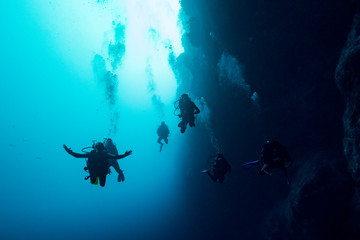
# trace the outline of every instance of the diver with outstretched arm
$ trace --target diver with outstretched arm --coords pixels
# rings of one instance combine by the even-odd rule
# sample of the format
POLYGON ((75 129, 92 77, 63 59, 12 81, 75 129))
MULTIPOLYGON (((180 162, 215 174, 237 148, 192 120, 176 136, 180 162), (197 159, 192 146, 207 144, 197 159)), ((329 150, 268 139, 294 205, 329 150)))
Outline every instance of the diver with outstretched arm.
MULTIPOLYGON (((64 144, 63 146, 64 148, 68 153, 76 158, 89 158, 91 156, 91 152, 89 153, 82 154, 73 152, 73 151, 64 144)), ((121 155, 117 155, 107 154, 106 155, 108 159, 121 159, 126 157, 132 154, 132 150, 128 151, 125 152, 125 153, 121 155)))
POLYGON ((106 182, 106 176, 109 172, 109 159, 121 159, 126 157, 132 154, 132 151, 127 151, 121 155, 114 155, 108 154, 105 150, 104 143, 99 142, 94 145, 94 150, 90 151, 92 152, 82 154, 74 152, 64 144, 63 146, 66 152, 76 158, 88 158, 87 165, 89 171, 91 184, 95 184, 98 177, 100 181, 100 186, 104 187, 106 182))

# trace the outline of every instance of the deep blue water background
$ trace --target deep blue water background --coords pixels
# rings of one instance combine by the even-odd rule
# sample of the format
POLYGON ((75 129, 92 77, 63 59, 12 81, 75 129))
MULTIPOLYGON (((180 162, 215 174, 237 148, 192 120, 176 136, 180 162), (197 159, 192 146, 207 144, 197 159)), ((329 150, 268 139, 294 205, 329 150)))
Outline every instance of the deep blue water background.
POLYGON ((188 129, 184 135, 179 134, 176 117, 169 113, 166 118, 171 131, 170 142, 160 155, 158 151, 156 129, 160 121, 149 109, 120 104, 119 131, 112 135, 120 153, 130 149, 134 151, 132 156, 119 161, 120 165, 125 171, 125 183, 116 183, 116 174, 108 176, 106 187, 93 186, 82 179, 87 175, 82 169, 85 165, 84 160, 72 158, 61 147, 65 143, 78 153, 82 147, 91 145, 92 139, 100 140, 107 135, 109 128, 109 112, 102 89, 92 80, 91 61, 75 59, 71 53, 60 53, 61 37, 53 36, 39 6, 51 3, 38 1, 34 5, 28 1, 2 1, 0 16, 1 30, 0 91, 1 101, 0 140, 2 155, 1 159, 0 239, 259 239, 266 217, 279 202, 286 197, 290 189, 281 174, 261 178, 255 169, 244 171, 238 168, 242 163, 258 158, 262 143, 267 138, 276 138, 287 146, 295 162, 289 175, 295 176, 297 167, 317 154, 341 155, 343 101, 334 83, 334 71, 352 21, 354 6, 348 1, 280 1, 275 4, 268 1, 182 1, 182 6, 189 18, 190 31, 186 35, 185 53, 181 57, 181 62, 192 73, 192 80, 185 80, 179 85, 178 92, 186 91, 195 97, 204 97, 211 111, 211 133, 207 125, 198 121, 195 129, 188 129), (223 52, 227 52, 241 63, 246 81, 260 96, 260 107, 252 103, 248 93, 241 88, 219 83, 217 64, 223 52), (233 167, 233 172, 222 185, 212 183, 206 176, 201 175, 200 171, 209 166, 206 160, 216 152, 209 136, 216 136, 222 150, 233 167), (189 51, 191 45, 199 50, 189 51))

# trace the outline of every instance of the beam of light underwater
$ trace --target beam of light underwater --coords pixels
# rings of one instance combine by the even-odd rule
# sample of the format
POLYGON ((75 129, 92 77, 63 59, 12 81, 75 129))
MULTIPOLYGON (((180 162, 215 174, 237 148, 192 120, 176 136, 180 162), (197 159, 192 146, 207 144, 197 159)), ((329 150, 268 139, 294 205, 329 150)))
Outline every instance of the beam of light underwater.
POLYGON ((122 96, 126 99, 132 99, 132 103, 146 105, 151 104, 151 99, 153 94, 159 96, 161 101, 166 104, 172 103, 176 94, 177 84, 175 76, 169 64, 169 55, 179 56, 184 50, 181 43, 182 31, 178 17, 181 6, 177 0, 152 0, 142 1, 138 1, 127 1, 126 4, 127 13, 125 23, 125 44, 126 50, 120 70, 117 73, 119 77, 119 89, 126 89, 126 91, 120 91, 122 96))
MULTIPOLYGON (((93 80, 91 64, 95 54, 100 54, 106 62, 106 69, 116 75, 118 81, 116 106, 119 111, 119 125, 117 135, 111 136, 117 144, 120 152, 131 149, 135 152, 131 158, 125 160, 120 164, 125 168, 127 181, 122 190, 129 192, 137 191, 135 195, 142 195, 147 193, 144 189, 144 183, 153 186, 161 184, 163 188, 156 190, 162 197, 167 196, 165 186, 172 188, 171 184, 175 181, 175 173, 178 162, 174 161, 179 151, 180 134, 177 127, 178 119, 173 116, 173 103, 178 85, 173 70, 169 63, 169 56, 178 57, 184 50, 181 40, 183 31, 179 17, 181 6, 178 0, 133 0, 121 1, 117 0, 101 1, 72 1, 66 0, 50 4, 38 3, 45 17, 41 21, 54 37, 49 40, 56 42, 59 46, 57 50, 67 63, 73 63, 72 69, 81 77, 80 81, 87 80, 81 90, 77 89, 82 84, 76 85, 66 91, 81 92, 91 89, 91 93, 77 97, 88 104, 80 110, 82 116, 87 116, 86 122, 87 126, 81 126, 86 135, 76 136, 70 140, 79 148, 91 144, 92 139, 102 140, 107 130, 103 125, 108 124, 106 108, 99 100, 104 88, 97 87, 93 80), (117 69, 113 70, 109 59, 108 50, 109 43, 114 39, 113 21, 123 24, 125 28, 125 53, 117 69), (156 130, 162 119, 169 125, 171 133, 169 145, 163 147, 163 152, 159 156, 159 146, 156 142, 157 138, 156 130), (157 108, 153 104, 153 95, 158 97, 164 106, 165 116, 160 120, 157 108), (153 169, 157 176, 152 175, 150 179, 145 180, 153 169), (124 187, 131 183, 131 187, 124 187)), ((107 185, 115 184, 110 176, 107 185)), ((79 129, 66 129, 72 132, 79 132, 79 129)), ((79 81, 75 76, 73 81, 79 81)), ((78 94, 69 94, 70 97, 78 94)), ((150 190, 154 187, 145 187, 150 190)), ((77 98, 72 101, 77 102, 77 98)))
MULTIPOLYGON (((35 114, 27 118, 29 127, 25 129, 27 138, 33 140, 22 144, 27 146, 22 150, 31 155, 39 154, 34 150, 39 150, 39 143, 44 141, 48 143, 40 148, 44 155, 40 155, 41 159, 36 159, 36 184, 29 180, 34 168, 33 159, 27 157, 19 156, 15 167, 23 169, 25 178, 20 175, 16 183, 12 182, 11 189, 17 194, 24 193, 24 182, 27 189, 27 198, 17 197, 18 201, 8 201, 17 209, 17 213, 9 212, 6 216, 12 216, 9 232, 17 232, 19 220, 31 229, 31 237, 46 233, 45 229, 55 229, 60 225, 65 227, 59 232, 59 238, 66 238, 67 234, 78 231, 79 225, 87 235, 81 238, 93 238, 93 234, 102 234, 103 230, 88 229, 94 225, 93 213, 98 214, 97 223, 103 228, 113 231, 112 226, 121 226, 125 234, 132 234, 131 229, 141 229, 150 228, 145 233, 158 230, 157 223, 164 223, 167 215, 178 213, 173 209, 181 209, 183 192, 180 188, 183 173, 178 170, 181 142, 186 136, 181 136, 177 127, 178 119, 173 116, 173 101, 176 94, 177 84, 173 71, 169 64, 169 55, 178 56, 184 51, 181 44, 181 28, 178 17, 180 6, 179 1, 105 1, 100 7, 95 0, 72 0, 52 1, 34 0, 29 6, 35 20, 39 21, 32 30, 49 43, 44 47, 35 44, 37 51, 42 53, 51 70, 45 65, 41 65, 40 73, 31 79, 31 88, 47 93, 46 98, 37 95, 25 100, 29 103, 29 113, 35 112, 40 117, 34 118, 35 114), (125 25, 126 33, 125 45, 126 51, 121 63, 113 73, 118 76, 117 106, 119 110, 119 127, 117 135, 112 136, 118 147, 120 153, 130 149, 134 151, 133 155, 119 162, 124 171, 126 182, 117 184, 116 173, 108 176, 105 189, 92 185, 82 179, 86 175, 83 171, 84 162, 72 158, 60 147, 64 142, 78 152, 83 147, 91 145, 91 139, 101 140, 108 128, 108 110, 102 89, 94 80, 91 62, 96 54, 100 54, 106 60, 106 69, 112 71, 108 58, 107 46, 113 34, 112 23, 113 19, 125 25), (171 131, 169 145, 165 145, 160 155, 156 132, 160 119, 152 102, 152 95, 158 95, 164 105, 165 120, 171 131), (150 72, 152 76, 154 88, 149 92, 150 72), (47 57, 52 54, 58 63, 47 57), (40 225, 36 222, 40 219, 44 220, 40 225), (106 228, 101 223, 111 224, 106 228), (38 124, 48 122, 49 126, 38 124), (32 120, 42 117, 40 121, 32 120)), ((20 129, 17 135, 21 139, 24 133, 20 129)))

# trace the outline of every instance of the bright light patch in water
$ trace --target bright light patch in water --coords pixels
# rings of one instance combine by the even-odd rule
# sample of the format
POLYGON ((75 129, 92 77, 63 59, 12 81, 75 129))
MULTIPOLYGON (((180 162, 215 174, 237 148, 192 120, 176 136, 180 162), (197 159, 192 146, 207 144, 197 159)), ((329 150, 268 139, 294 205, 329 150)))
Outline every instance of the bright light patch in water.
MULTIPOLYGON (((75 68, 83 78, 91 79, 91 62, 95 54, 100 54, 108 59, 107 50, 109 42, 113 40, 112 20, 124 24, 126 33, 126 52, 121 65, 115 73, 119 75, 122 86, 128 91, 120 90, 119 95, 133 98, 132 102, 137 105, 142 104, 148 105, 151 100, 148 90, 149 77, 146 73, 146 69, 150 66, 156 88, 153 93, 159 96, 166 105, 174 99, 177 86, 174 74, 168 62, 169 54, 173 54, 177 58, 184 50, 181 39, 183 31, 179 14, 181 7, 179 0, 130 0, 122 1, 118 0, 98 1, 77 1, 65 0, 57 2, 44 2, 40 0, 34 0, 38 10, 42 10, 43 17, 40 21, 45 30, 49 32, 48 36, 52 42, 57 43, 60 55, 62 55, 66 63, 75 68)), ((110 71, 110 64, 107 62, 110 71)))
MULTIPOLYGON (((126 52, 123 61, 123 65, 118 73, 120 78, 126 81, 120 81, 122 89, 126 89, 125 98, 131 98, 134 104, 144 104, 151 103, 152 94, 160 96, 162 102, 168 104, 173 101, 176 93, 177 83, 173 72, 169 64, 169 55, 172 54, 176 57, 180 55, 184 50, 181 42, 182 30, 180 27, 178 18, 180 7, 179 1, 163 0, 140 0, 138 1, 126 1, 126 7, 127 11, 125 20, 126 36, 126 52), (151 81, 154 88, 152 93, 149 94, 149 81, 151 81), (150 77, 147 69, 152 72, 150 77)), ((120 95, 124 95, 123 90, 120 95)))
MULTIPOLYGON (((63 59, 73 79, 78 85, 70 87, 64 83, 67 92, 74 91, 69 95, 69 101, 85 103, 86 108, 82 108, 81 116, 85 116, 86 121, 82 120, 80 126, 86 133, 81 132, 79 138, 74 137, 65 141, 70 145, 77 144, 77 149, 90 143, 92 139, 100 140, 105 136, 113 138, 120 148, 120 152, 131 149, 135 152, 129 159, 123 160, 122 165, 126 170, 127 184, 129 184, 128 193, 136 195, 138 199, 143 199, 145 184, 151 184, 145 189, 156 189, 152 193, 161 197, 161 199, 172 198, 171 189, 178 183, 177 162, 176 156, 179 156, 181 142, 179 130, 177 126, 179 119, 173 115, 175 98, 177 89, 177 81, 172 68, 169 63, 169 57, 176 59, 184 50, 181 39, 183 32, 179 15, 181 7, 179 0, 113 0, 101 1, 93 0, 44 2, 40 0, 34 0, 43 14, 39 22, 48 34, 49 41, 63 59), (92 64, 96 55, 105 62, 104 72, 109 71, 111 76, 116 76, 117 82, 115 92, 116 98, 111 105, 103 92, 109 90, 98 82, 94 73, 92 64), (115 67, 109 49, 110 44, 115 44, 115 29, 118 24, 124 25, 124 49, 119 64, 115 67), (160 155, 156 131, 161 121, 165 121, 170 130, 169 145, 165 145, 160 155), (117 130, 110 134, 107 130, 110 126, 110 118, 114 113, 118 114, 116 120, 117 130), (155 172, 151 176, 151 181, 148 180, 149 172, 155 172), (159 184, 165 188, 158 188, 159 184)), ((80 129, 76 128, 64 131, 78 134, 80 129)), ((111 188, 111 180, 114 176, 110 176, 107 185, 111 188)), ((165 200, 155 199, 158 204, 165 200)), ((74 116, 76 121, 79 116, 74 116)))
POLYGON ((19 239, 28 237, 47 239, 61 225, 62 229, 57 238, 65 239, 73 237, 77 232, 84 238, 101 238, 120 235, 125 239, 145 239, 157 235, 169 221, 183 212, 184 180, 185 173, 181 171, 184 149, 182 142, 188 135, 181 134, 177 125, 180 119, 173 115, 173 102, 176 94, 177 84, 173 70, 169 63, 169 56, 176 58, 184 51, 181 44, 181 28, 178 17, 180 6, 179 1, 113 0, 98 1, 94 0, 40 0, 24 1, 15 5, 23 10, 9 14, 15 21, 9 21, 9 26, 14 28, 12 36, 17 42, 10 49, 17 51, 18 43, 23 51, 13 54, 9 51, 12 66, 8 72, 8 88, 14 89, 16 94, 9 93, 9 100, 6 129, 3 145, 11 143, 5 150, 12 161, 7 161, 7 169, 17 169, 17 175, 4 172, 5 178, 12 182, 5 187, 5 202, 8 207, 4 217, 9 236, 19 239), (66 144, 77 152, 92 144, 92 140, 102 141, 104 137, 111 137, 117 145, 120 154, 133 149, 133 155, 118 161, 124 172, 126 181, 118 184, 115 169, 107 179, 105 189, 83 180, 87 173, 83 172, 84 160, 75 159, 64 151, 61 144, 66 144), (114 29, 118 23, 124 25, 124 52, 116 68, 109 52, 109 45, 114 39, 114 29), (170 128, 169 144, 159 152, 157 129, 163 119, 170 128), (93 69, 97 55, 98 77, 93 69), (19 224, 28 227, 18 232, 19 224), (108 131, 116 123, 117 131, 108 131))

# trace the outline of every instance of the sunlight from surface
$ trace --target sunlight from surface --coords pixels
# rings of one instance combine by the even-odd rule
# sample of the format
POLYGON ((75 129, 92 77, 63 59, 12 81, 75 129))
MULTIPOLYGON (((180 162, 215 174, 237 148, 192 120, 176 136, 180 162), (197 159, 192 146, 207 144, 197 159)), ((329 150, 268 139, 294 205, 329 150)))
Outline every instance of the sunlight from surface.
POLYGON ((179 119, 173 114, 178 85, 173 67, 169 63, 169 57, 173 60, 184 52, 181 40, 183 32, 178 16, 181 7, 179 1, 113 0, 104 1, 90 0, 49 0, 33 0, 19 4, 22 10, 8 15, 13 16, 14 27, 9 43, 17 42, 11 46, 19 52, 10 56, 7 89, 16 90, 16 94, 8 95, 13 104, 6 105, 6 132, 12 144, 6 150, 12 161, 7 161, 8 169, 18 169, 18 179, 13 179, 11 187, 6 188, 9 194, 3 201, 13 204, 3 215, 7 222, 6 227, 20 239, 26 234, 46 239, 49 233, 42 230, 65 226, 59 237, 66 239, 66 235, 83 227, 87 238, 94 234, 100 234, 109 226, 121 226, 125 235, 138 228, 152 232, 157 231, 155 225, 163 226, 171 214, 176 216, 181 208, 183 194, 181 190, 183 173, 179 170, 182 140, 187 136, 181 135, 177 126, 179 119), (85 161, 68 155, 61 146, 66 144, 78 153, 84 147, 90 146, 93 140, 103 141, 103 137, 112 137, 121 154, 128 150, 133 150, 133 155, 118 161, 124 172, 126 181, 118 184, 115 170, 108 176, 105 188, 93 185, 83 179, 88 174, 84 172, 85 161), (109 52, 109 46, 115 42, 115 28, 119 24, 124 27, 124 52, 116 66, 112 61, 113 56, 109 52), (114 102, 109 101, 109 84, 94 73, 94 57, 99 55, 100 63, 104 63, 100 73, 108 74, 118 81, 113 85, 114 102), (156 130, 163 120, 170 128, 169 144, 160 153, 156 130), (24 222, 32 222, 23 233, 17 231, 19 218, 24 222), (97 215, 97 229, 87 230, 93 223, 93 214, 97 215), (117 125, 116 130, 108 131, 112 124, 117 125), (18 15, 25 17, 17 22, 18 15), (14 196, 19 202, 15 207, 14 196), (26 36, 26 45, 22 39, 26 36), (12 208, 18 209, 14 214, 12 208))

